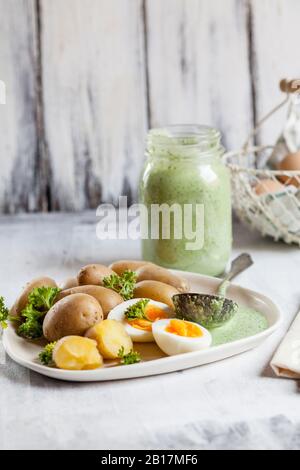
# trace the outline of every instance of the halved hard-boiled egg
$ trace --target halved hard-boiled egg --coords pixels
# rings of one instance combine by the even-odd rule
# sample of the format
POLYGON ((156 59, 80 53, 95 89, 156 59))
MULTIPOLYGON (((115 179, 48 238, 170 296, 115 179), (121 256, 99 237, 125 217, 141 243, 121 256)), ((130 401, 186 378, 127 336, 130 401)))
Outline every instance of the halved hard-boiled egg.
POLYGON ((152 329, 154 338, 159 348, 169 356, 202 350, 210 347, 212 342, 212 337, 208 330, 201 326, 195 323, 183 320, 175 319, 164 319, 158 321, 153 324, 152 329))
POLYGON ((108 319, 113 319, 123 323, 127 332, 134 342, 155 342, 152 331, 153 325, 159 320, 166 319, 174 317, 174 311, 167 305, 163 303, 148 299, 132 299, 121 304, 114 308, 108 315, 108 319))

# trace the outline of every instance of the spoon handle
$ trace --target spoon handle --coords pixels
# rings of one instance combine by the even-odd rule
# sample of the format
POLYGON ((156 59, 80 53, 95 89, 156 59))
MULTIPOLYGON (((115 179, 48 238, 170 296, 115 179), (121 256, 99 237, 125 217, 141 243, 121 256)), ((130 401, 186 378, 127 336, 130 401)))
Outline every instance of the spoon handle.
POLYGON ((227 274, 221 284, 218 290, 218 294, 224 296, 225 296, 228 285, 231 280, 254 264, 254 262, 250 255, 246 253, 239 255, 233 262, 232 262, 230 271, 227 274))
POLYGON ((243 253, 234 260, 233 260, 230 271, 228 273, 224 279, 225 280, 229 281, 236 277, 238 275, 243 272, 254 264, 254 262, 250 255, 251 254, 243 253))

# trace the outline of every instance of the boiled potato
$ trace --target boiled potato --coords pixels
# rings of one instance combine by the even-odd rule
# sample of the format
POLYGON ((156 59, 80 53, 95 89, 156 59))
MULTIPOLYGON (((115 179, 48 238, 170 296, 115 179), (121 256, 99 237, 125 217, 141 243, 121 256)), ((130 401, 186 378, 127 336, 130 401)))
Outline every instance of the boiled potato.
POLYGON ((98 264, 92 264, 86 266, 81 269, 78 275, 78 283, 80 286, 85 285, 96 285, 100 286, 103 285, 103 279, 116 273, 106 266, 98 264))
POLYGON ((63 290, 71 289, 72 288, 77 287, 79 286, 77 278, 68 278, 64 283, 61 288, 63 290))
POLYGON ((82 293, 90 295, 96 299, 102 307, 104 318, 106 318, 110 311, 115 307, 120 304, 124 302, 123 298, 117 293, 110 289, 100 286, 89 285, 91 286, 82 286, 71 288, 61 292, 58 296, 56 300, 60 300, 70 295, 78 293, 82 293))
POLYGON ((98 301, 90 295, 77 293, 79 294, 73 294, 66 297, 55 304, 46 315, 43 324, 43 333, 47 340, 51 342, 56 341, 65 336, 74 335, 83 336, 87 330, 97 323, 102 321, 103 317, 103 311, 98 301))
POLYGON ((117 359, 119 352, 122 347, 124 348, 124 354, 128 354, 132 350, 133 346, 132 340, 126 331, 124 326, 120 322, 113 320, 109 320, 107 319, 91 328, 91 329, 87 331, 85 336, 96 341, 97 343, 100 354, 106 359, 117 359))
POLYGON ((48 277, 41 277, 31 281, 31 282, 27 283, 22 293, 15 303, 11 309, 10 314, 15 317, 20 317, 21 313, 27 305, 29 296, 33 289, 40 287, 53 287, 57 288, 56 282, 52 279, 48 277))
POLYGON ((147 262, 147 261, 127 260, 121 260, 113 263, 109 266, 109 268, 119 275, 122 275, 126 270, 135 271, 143 266, 144 266, 151 263, 147 262))
POLYGON ((57 368, 68 370, 89 370, 98 368, 103 366, 103 359, 98 350, 96 341, 80 336, 68 336, 59 340, 55 346, 53 352, 53 359, 57 368))
POLYGON ((174 305, 172 299, 173 296, 180 292, 174 287, 164 283, 157 281, 150 280, 146 280, 137 283, 134 292, 134 298, 146 298, 150 299, 167 304, 172 308, 174 308, 174 305))
POLYGON ((180 292, 189 292, 189 285, 187 281, 183 278, 179 276, 175 275, 168 270, 162 267, 153 264, 149 264, 142 267, 137 270, 137 282, 148 280, 153 280, 161 282, 172 286, 176 288, 180 292))

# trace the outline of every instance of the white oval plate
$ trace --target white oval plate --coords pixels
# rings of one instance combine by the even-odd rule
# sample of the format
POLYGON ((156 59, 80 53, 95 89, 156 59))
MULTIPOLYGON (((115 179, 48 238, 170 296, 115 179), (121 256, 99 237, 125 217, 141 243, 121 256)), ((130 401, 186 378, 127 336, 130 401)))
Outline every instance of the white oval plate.
MULTIPOLYGON (((60 380, 85 382, 115 380, 141 377, 167 373, 182 370, 215 362, 237 355, 257 347, 276 331, 280 324, 281 316, 279 311, 272 301, 263 295, 233 284, 228 291, 228 296, 243 306, 259 310, 266 318, 270 327, 261 333, 224 345, 212 347, 203 351, 188 353, 170 357, 165 356, 154 343, 142 344, 135 343, 135 349, 140 351, 144 362, 127 366, 120 366, 113 362, 106 364, 105 368, 85 371, 67 371, 43 366, 38 362, 37 357, 41 349, 41 345, 34 342, 29 342, 17 336, 14 330, 11 326, 4 332, 3 339, 4 348, 10 357, 19 364, 46 376, 60 380)), ((192 292, 215 293, 219 283, 218 279, 191 273, 176 271, 189 280, 192 292)))

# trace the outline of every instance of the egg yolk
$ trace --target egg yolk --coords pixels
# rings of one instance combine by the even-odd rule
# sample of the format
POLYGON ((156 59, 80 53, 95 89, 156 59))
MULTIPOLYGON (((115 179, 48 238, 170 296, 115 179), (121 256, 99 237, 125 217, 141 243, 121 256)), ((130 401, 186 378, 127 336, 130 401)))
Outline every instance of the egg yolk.
POLYGON ((145 311, 145 315, 146 319, 138 319, 130 320, 128 323, 133 327, 142 330, 147 331, 151 331, 152 329, 152 323, 158 320, 168 318, 166 312, 162 309, 154 305, 149 304, 146 308, 145 311))
POLYGON ((173 321, 172 319, 166 328, 166 331, 173 334, 184 337, 199 337, 203 336, 203 332, 202 331, 198 326, 187 322, 183 320, 179 320, 175 319, 173 321))
POLYGON ((151 305, 151 304, 147 306, 145 310, 145 315, 149 321, 153 322, 161 319, 165 319, 168 318, 168 317, 165 311, 162 309, 154 305, 151 305))

